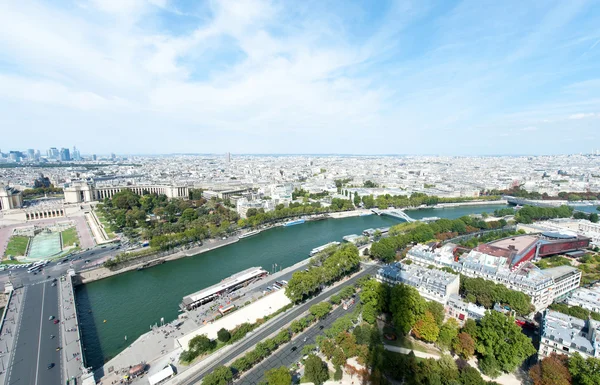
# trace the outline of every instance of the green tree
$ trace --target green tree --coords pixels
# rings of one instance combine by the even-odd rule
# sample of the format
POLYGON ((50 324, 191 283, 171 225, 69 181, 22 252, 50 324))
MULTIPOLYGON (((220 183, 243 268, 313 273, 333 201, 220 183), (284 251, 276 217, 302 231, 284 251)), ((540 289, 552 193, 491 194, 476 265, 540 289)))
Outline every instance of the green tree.
POLYGON ((437 340, 439 333, 439 329, 437 325, 434 317, 432 313, 428 310, 420 317, 413 327, 413 331, 416 337, 423 340, 427 342, 434 342, 437 340))
POLYGON ((433 316, 438 327, 442 326, 445 315, 445 311, 444 307, 441 303, 434 301, 430 301, 428 302, 427 303, 427 309, 433 316))
POLYGON ((328 371, 327 366, 320 358, 313 354, 310 354, 305 362, 305 373, 304 375, 307 380, 314 383, 316 385, 321 385, 329 379, 329 375, 328 371))
POLYGON ((227 329, 223 328, 221 328, 217 333, 218 340, 224 343, 228 342, 231 338, 231 334, 230 333, 227 329))
POLYGON ((590 358, 584 359, 577 353, 576 353, 569 358, 569 370, 573 379, 573 385, 593 385, 600 384, 600 359, 596 358, 590 358))
POLYGON ((292 377, 288 368, 284 366, 279 367, 271 369, 265 372, 265 378, 268 384, 269 385, 290 385, 292 381, 292 377))
POLYGON ((426 304, 416 289, 407 285, 401 284, 393 287, 391 291, 390 310, 395 327, 403 333, 407 335, 419 318, 425 313, 426 308, 426 304))
POLYGON ((226 385, 230 383, 233 378, 233 374, 230 368, 225 366, 220 366, 215 369, 210 373, 204 376, 202 381, 202 385, 226 385))
POLYGON ((515 325, 514 318, 506 316, 500 312, 488 311, 480 322, 478 330, 478 340, 485 351, 484 355, 493 355, 497 362, 500 369, 506 372, 511 372, 527 358, 536 352, 531 340, 523 334, 519 326, 515 325))
POLYGON ((194 351, 201 354, 209 351, 215 347, 216 343, 204 335, 198 335, 190 340, 188 344, 190 350, 194 351))
POLYGON ((358 207, 360 205, 361 201, 360 197, 359 197, 357 192, 355 190, 354 195, 353 202, 356 207, 358 207))
POLYGON ((321 302, 321 303, 313 305, 309 308, 310 313, 318 319, 323 319, 330 312, 332 307, 330 303, 328 302, 321 302))
POLYGON ((448 350, 451 348, 453 341, 457 338, 459 326, 457 321, 453 318, 449 318, 447 322, 441 326, 437 342, 438 346, 443 349, 448 350))
POLYGON ((468 365, 463 368, 460 372, 459 378, 461 385, 484 385, 485 382, 478 371, 474 368, 468 365))

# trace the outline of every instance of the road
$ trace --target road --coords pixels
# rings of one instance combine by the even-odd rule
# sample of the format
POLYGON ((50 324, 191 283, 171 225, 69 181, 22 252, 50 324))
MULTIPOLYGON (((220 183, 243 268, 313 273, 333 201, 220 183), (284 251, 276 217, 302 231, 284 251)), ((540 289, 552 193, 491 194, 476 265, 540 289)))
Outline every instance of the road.
POLYGON ((301 350, 305 345, 316 344, 316 336, 323 334, 323 330, 329 328, 332 323, 340 317, 352 311, 353 306, 345 311, 341 305, 324 319, 306 330, 294 338, 293 343, 284 345, 283 349, 273 354, 263 361, 254 367, 242 377, 241 381, 237 382, 241 385, 256 385, 263 381, 265 372, 271 369, 283 366, 288 367, 294 363, 299 361, 303 355, 301 350))
POLYGON ((207 374, 213 371, 216 367, 224 365, 231 361, 239 355, 252 348, 258 343, 266 339, 270 335, 282 329, 289 323, 300 316, 310 308, 314 304, 319 303, 348 285, 352 285, 360 278, 374 273, 380 266, 366 266, 363 271, 329 291, 322 293, 310 300, 293 308, 271 323, 258 329, 250 336, 236 345, 234 349, 222 354, 220 358, 204 367, 198 372, 187 379, 176 383, 184 385, 190 385, 198 383, 207 374))
POLYGON ((61 385, 60 352, 55 350, 59 345, 59 324, 54 324, 49 317, 58 315, 58 286, 52 286, 51 280, 41 283, 28 286, 25 292, 21 319, 16 329, 17 337, 14 353, 11 363, 7 371, 7 384, 16 385, 61 385), (54 364, 54 368, 48 369, 48 364, 54 364))

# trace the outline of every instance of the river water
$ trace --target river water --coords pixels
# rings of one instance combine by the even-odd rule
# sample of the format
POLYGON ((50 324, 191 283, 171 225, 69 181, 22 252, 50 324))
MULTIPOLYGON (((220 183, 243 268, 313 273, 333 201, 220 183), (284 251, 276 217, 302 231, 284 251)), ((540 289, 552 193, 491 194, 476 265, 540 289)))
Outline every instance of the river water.
MULTIPOLYGON (((276 228, 227 246, 192 257, 179 259, 141 271, 132 271, 80 286, 75 290, 87 365, 97 368, 122 350, 164 317, 165 323, 170 322, 178 316, 178 305, 184 296, 214 284, 235 273, 253 266, 261 266, 269 271, 274 263, 285 268, 307 258, 311 249, 332 241, 340 241, 343 236, 351 234, 360 234, 364 229, 391 226, 402 221, 384 216, 367 216, 309 222, 301 225, 276 228)), ((418 219, 434 216, 453 219, 465 215, 493 211, 506 205, 483 205, 438 209, 429 209, 407 212, 411 217, 418 219)))

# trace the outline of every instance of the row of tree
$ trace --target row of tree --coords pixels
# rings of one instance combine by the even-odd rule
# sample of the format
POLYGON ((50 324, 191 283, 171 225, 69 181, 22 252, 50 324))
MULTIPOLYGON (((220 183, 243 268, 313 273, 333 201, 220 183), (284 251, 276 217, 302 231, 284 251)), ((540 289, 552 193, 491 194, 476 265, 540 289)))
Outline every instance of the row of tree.
POLYGON ((56 194, 60 194, 64 193, 62 188, 58 188, 51 185, 49 186, 51 187, 38 187, 30 189, 26 189, 22 191, 22 197, 24 198, 28 198, 34 196, 39 196, 47 194, 55 195, 56 194))
POLYGON ((372 208, 387 209, 388 207, 403 208, 419 207, 423 205, 430 206, 443 203, 458 203, 476 200, 485 200, 487 201, 500 199, 500 196, 463 197, 449 198, 443 198, 435 196, 429 196, 423 193, 414 193, 409 196, 401 195, 397 195, 393 196, 389 194, 380 195, 375 198, 373 195, 366 195, 361 197, 361 200, 365 208, 372 208))
POLYGON ((255 227, 259 225, 284 219, 294 217, 332 212, 353 210, 355 205, 349 200, 337 198, 333 198, 329 207, 323 207, 319 202, 305 203, 302 204, 297 202, 290 203, 287 208, 282 204, 276 206, 275 210, 267 212, 263 209, 258 209, 252 208, 248 210, 246 219, 241 219, 238 223, 239 228, 248 226, 255 227))
POLYGON ((495 303, 503 305, 507 305, 519 315, 524 316, 531 313, 534 309, 529 296, 521 292, 509 289, 504 285, 485 280, 482 278, 472 278, 460 275, 460 294, 465 298, 467 302, 475 303, 488 309, 491 309, 495 303))
POLYGON ((331 254, 324 258, 319 266, 312 266, 307 270, 298 271, 294 273, 286 286, 285 293, 292 302, 298 302, 309 296, 314 294, 319 291, 325 286, 356 270, 359 267, 360 261, 358 250, 353 244, 344 244, 333 250, 331 254))
POLYGON ((584 320, 591 318, 597 321, 600 321, 600 313, 591 311, 588 310, 579 306, 570 306, 564 303, 554 303, 549 306, 550 310, 551 309, 570 316, 584 320))
POLYGON ((593 223, 598 223, 599 219, 599 217, 598 213, 587 213, 579 211, 573 213, 573 218, 578 219, 583 219, 588 220, 593 223))
POLYGON ((543 220, 555 218, 570 218, 573 214, 573 208, 569 206, 565 205, 558 207, 543 207, 531 206, 527 205, 516 211, 515 218, 517 222, 526 224, 531 223, 536 220, 543 220))

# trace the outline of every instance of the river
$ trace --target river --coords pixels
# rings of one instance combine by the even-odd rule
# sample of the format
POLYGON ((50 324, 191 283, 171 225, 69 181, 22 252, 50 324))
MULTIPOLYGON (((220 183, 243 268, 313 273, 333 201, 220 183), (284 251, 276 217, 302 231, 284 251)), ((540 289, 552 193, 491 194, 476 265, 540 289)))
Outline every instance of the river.
MULTIPOLYGON (((227 246, 192 257, 176 260, 141 271, 131 271, 77 287, 76 296, 87 365, 97 368, 113 357, 164 317, 165 322, 170 322, 178 316, 178 305, 184 296, 214 284, 235 273, 253 266, 261 266, 269 271, 274 263, 285 268, 307 258, 310 250, 326 243, 341 239, 344 235, 361 233, 364 229, 391 226, 402 221, 384 216, 366 216, 310 222, 298 226, 276 228, 227 246)), ((505 205, 486 205, 482 206, 468 206, 440 209, 428 209, 406 212, 413 218, 436 217, 453 219, 466 215, 485 212, 489 213, 505 205)))

